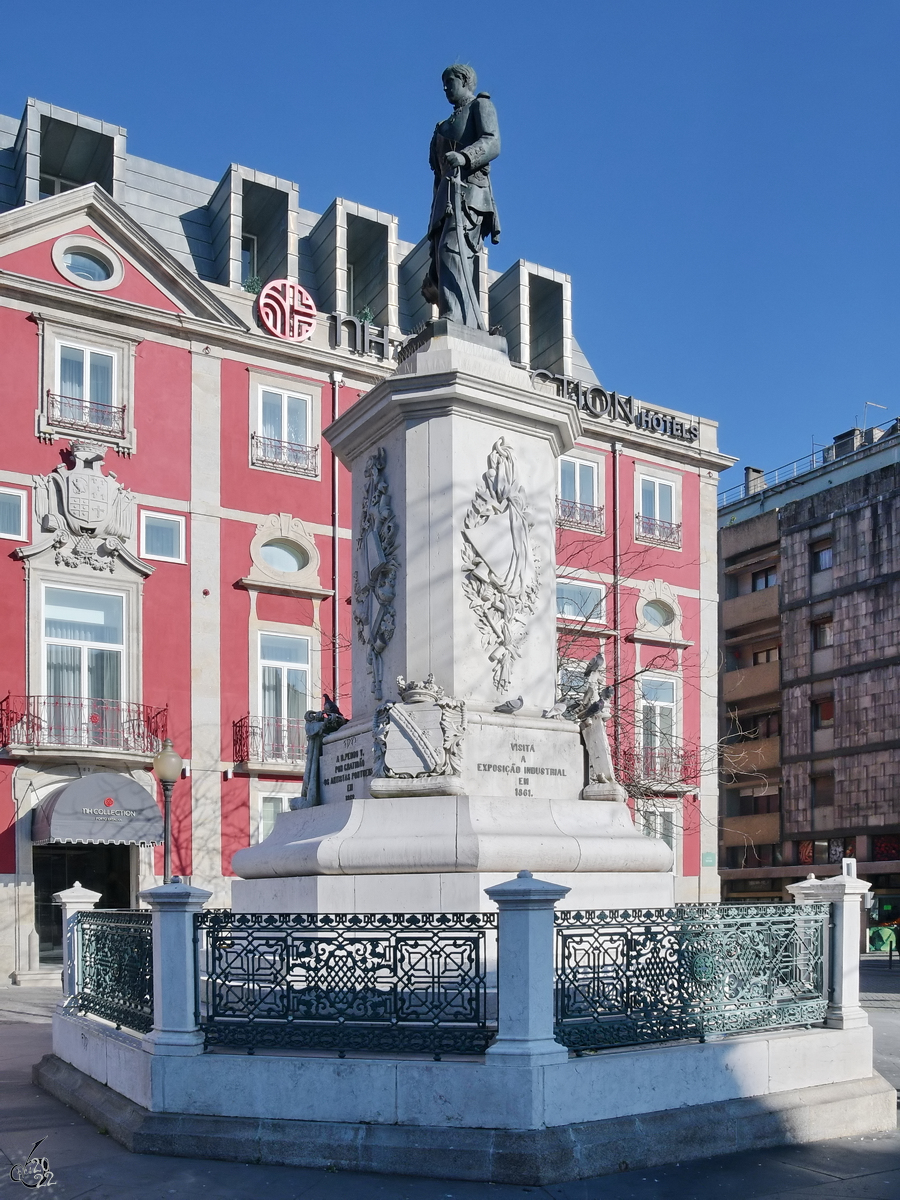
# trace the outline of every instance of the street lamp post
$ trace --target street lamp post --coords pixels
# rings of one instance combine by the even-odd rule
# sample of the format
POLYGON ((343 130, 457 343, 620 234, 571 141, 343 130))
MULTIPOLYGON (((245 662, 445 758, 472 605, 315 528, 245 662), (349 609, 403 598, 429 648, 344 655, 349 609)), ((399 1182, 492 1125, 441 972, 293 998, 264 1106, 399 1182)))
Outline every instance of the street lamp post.
POLYGON ((183 767, 182 757, 174 750, 172 740, 166 737, 160 750, 153 759, 153 769, 162 786, 164 799, 164 884, 172 883, 172 842, 171 819, 171 800, 175 782, 180 778, 183 767))

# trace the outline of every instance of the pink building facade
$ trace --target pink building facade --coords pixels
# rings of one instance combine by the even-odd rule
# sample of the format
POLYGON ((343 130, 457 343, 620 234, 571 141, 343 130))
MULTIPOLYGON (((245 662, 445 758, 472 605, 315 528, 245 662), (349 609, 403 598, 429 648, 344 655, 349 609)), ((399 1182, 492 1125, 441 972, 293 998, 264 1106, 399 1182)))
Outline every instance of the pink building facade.
MULTIPOLYGON (((0 975, 21 983, 40 981, 59 968, 62 935, 51 894, 77 881, 102 893, 104 907, 130 907, 141 889, 161 880, 162 854, 154 828, 159 801, 150 761, 166 735, 186 761, 173 798, 174 870, 228 904, 232 853, 266 835, 276 814, 302 793, 305 711, 334 695, 349 716, 352 612, 350 479, 330 450, 321 430, 393 369, 396 349, 431 313, 419 294, 425 244, 401 241, 395 217, 339 198, 321 215, 300 208, 298 185, 233 164, 216 182, 129 155, 125 129, 31 100, 21 120, 0 117, 0 591, 0 975), (309 337, 291 341, 260 319, 259 289, 279 279, 303 288, 314 306, 309 337)), ((571 692, 584 663, 603 648, 608 682, 618 683, 614 739, 621 772, 645 831, 675 846, 677 899, 716 900, 716 483, 729 460, 717 451, 715 423, 604 390, 573 337, 569 277, 522 260, 501 275, 484 262, 482 299, 487 319, 506 333, 512 359, 583 412, 585 437, 560 464, 558 515, 560 689, 571 692)))

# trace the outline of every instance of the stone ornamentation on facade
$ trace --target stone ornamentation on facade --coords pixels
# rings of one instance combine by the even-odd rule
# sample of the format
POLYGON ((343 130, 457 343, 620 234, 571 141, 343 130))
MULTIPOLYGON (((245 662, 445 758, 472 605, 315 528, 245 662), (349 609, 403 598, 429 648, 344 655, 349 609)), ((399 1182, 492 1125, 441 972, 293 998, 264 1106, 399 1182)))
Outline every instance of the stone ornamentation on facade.
POLYGON ((462 749, 466 725, 465 703, 447 695, 430 673, 425 681, 407 683, 401 675, 397 681, 402 701, 384 704, 376 711, 373 722, 375 776, 381 778, 402 778, 407 779, 460 775, 462 763, 462 749))
POLYGON ((366 662, 371 676, 371 689, 377 699, 383 699, 383 668, 382 655, 394 634, 396 585, 399 562, 397 551, 398 538, 396 519, 392 508, 385 471, 386 451, 382 446, 366 461, 365 474, 366 483, 362 506, 357 544, 358 566, 353 578, 356 608, 354 615, 359 640, 367 646, 366 662))
POLYGON ((300 803, 296 805, 291 801, 291 807, 313 807, 323 803, 323 794, 320 770, 324 736, 336 732, 346 724, 347 720, 340 711, 337 705, 326 695, 323 710, 308 710, 305 714, 305 730, 307 742, 306 759, 300 803))
POLYGON ((71 568, 88 567, 95 571, 112 573, 119 558, 140 573, 147 575, 153 570, 128 551, 124 543, 134 536, 136 505, 135 496, 110 473, 104 475, 101 470, 107 446, 80 440, 71 442, 72 467, 61 464, 46 476, 33 476, 36 520, 42 532, 49 536, 33 546, 16 551, 20 558, 29 558, 49 549, 53 549, 55 565, 71 568))
POLYGON ((309 293, 300 285, 289 280, 272 280, 260 292, 257 303, 257 309, 260 322, 265 330, 273 336, 285 341, 300 342, 307 340, 313 333, 317 320, 317 310, 309 293))
POLYGON ((501 695, 508 691, 513 662, 519 657, 526 618, 534 612, 540 584, 540 562, 530 538, 533 525, 527 496, 519 480, 517 461, 501 437, 494 445, 488 458, 488 467, 465 518, 463 532, 464 591, 475 614, 492 667, 495 688, 501 695))
POLYGON ((580 724, 582 737, 588 756, 589 789, 593 798, 617 799, 624 801, 626 797, 625 791, 617 782, 605 723, 611 718, 611 700, 614 689, 610 686, 601 686, 600 674, 603 664, 603 653, 599 653, 587 664, 584 674, 584 687, 581 704, 576 714, 580 724))

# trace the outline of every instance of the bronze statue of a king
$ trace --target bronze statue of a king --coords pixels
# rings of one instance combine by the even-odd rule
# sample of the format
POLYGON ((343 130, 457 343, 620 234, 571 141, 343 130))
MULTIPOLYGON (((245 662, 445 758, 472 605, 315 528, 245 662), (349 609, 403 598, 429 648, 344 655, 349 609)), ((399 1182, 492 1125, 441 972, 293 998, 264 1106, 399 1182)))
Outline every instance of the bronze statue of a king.
POLYGON ((470 66, 457 64, 447 68, 442 76, 445 94, 454 112, 436 126, 430 145, 430 164, 434 174, 434 193, 428 232, 431 248, 431 262, 421 290, 424 298, 438 307, 439 315, 474 329, 485 330, 479 299, 478 262, 483 240, 489 236, 495 245, 499 240, 500 228, 490 180, 490 162, 500 154, 500 137, 496 111, 487 92, 476 93, 476 74, 470 66))

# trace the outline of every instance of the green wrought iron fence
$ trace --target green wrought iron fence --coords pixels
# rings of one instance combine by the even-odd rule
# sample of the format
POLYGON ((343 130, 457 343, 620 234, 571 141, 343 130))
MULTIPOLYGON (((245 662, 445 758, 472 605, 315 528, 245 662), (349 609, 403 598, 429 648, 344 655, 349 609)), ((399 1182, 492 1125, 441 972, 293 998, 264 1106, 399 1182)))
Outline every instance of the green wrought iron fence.
POLYGON ((77 965, 75 994, 72 1007, 78 1012, 95 1015, 115 1023, 117 1028, 125 1027, 144 1034, 153 1028, 153 982, 152 915, 149 911, 99 911, 77 912, 71 934, 75 942, 74 951, 77 965))
POLYGON ((496 1033, 496 1024, 489 1020, 487 982, 488 939, 496 936, 497 914, 246 914, 214 909, 197 914, 198 972, 197 1020, 203 1029, 207 1048, 285 1048, 330 1050, 342 1057, 349 1051, 411 1052, 432 1054, 482 1054, 496 1033))
POLYGON ((827 1004, 826 954, 829 905, 736 905, 698 904, 664 909, 556 913, 556 1039, 577 1053, 607 1047, 660 1042, 779 1027, 809 1025, 823 1020, 827 1004))

